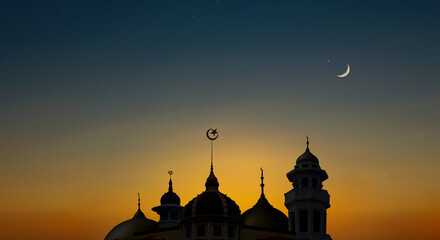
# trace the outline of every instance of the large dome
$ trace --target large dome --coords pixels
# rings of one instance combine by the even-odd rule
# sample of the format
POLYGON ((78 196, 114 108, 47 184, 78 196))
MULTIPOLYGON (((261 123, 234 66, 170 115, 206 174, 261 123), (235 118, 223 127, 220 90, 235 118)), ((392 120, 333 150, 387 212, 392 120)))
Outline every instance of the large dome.
POLYGON ((286 215, 279 210, 273 207, 267 200, 263 195, 258 201, 256 205, 252 208, 243 213, 241 220, 243 225, 248 226, 278 231, 288 231, 288 219, 286 215))
POLYGON ((133 240, 133 234, 137 232, 141 232, 146 231, 153 230, 157 228, 157 222, 156 222, 145 217, 140 208, 135 214, 133 218, 129 220, 123 222, 114 227, 107 235, 104 240, 133 240))
POLYGON ((196 197, 187 204, 184 209, 184 218, 200 216, 219 216, 240 218, 241 212, 238 205, 231 199, 224 194, 217 191, 206 191, 196 197))
POLYGON ((184 209, 184 213, 183 217, 184 219, 192 217, 207 216, 214 216, 229 217, 240 218, 241 212, 238 205, 230 198, 224 194, 218 191, 219 184, 212 170, 205 184, 207 190, 196 197, 187 204, 184 209))

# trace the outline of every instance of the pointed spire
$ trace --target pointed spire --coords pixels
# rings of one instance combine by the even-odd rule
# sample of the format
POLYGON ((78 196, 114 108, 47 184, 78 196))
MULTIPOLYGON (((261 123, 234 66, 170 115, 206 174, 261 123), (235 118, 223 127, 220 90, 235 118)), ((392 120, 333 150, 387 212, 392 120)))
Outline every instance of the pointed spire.
POLYGON ((261 172, 261 182, 260 187, 261 185, 261 195, 262 197, 266 196, 264 194, 264 185, 265 187, 263 180, 264 180, 263 171, 262 167, 260 168, 261 172))
POLYGON ((264 206, 271 205, 265 197, 264 190, 264 182, 263 169, 262 167, 260 168, 261 172, 261 178, 260 176, 261 182, 260 186, 261 188, 261 193, 260 197, 255 205, 256 206, 264 206))
POLYGON ((172 181, 171 175, 172 176, 173 175, 173 171, 170 170, 171 171, 168 171, 169 176, 170 174, 169 186, 169 190, 168 188, 169 192, 173 192, 172 181))
POLYGON ((138 209, 134 216, 132 217, 135 218, 146 218, 142 211, 141 212, 140 205, 140 195, 138 192, 138 209))
POLYGON ((213 142, 211 139, 211 163, 210 170, 212 174, 213 172, 213 142))
POLYGON ((214 174, 213 169, 213 141, 217 139, 218 138, 218 134, 217 129, 210 128, 206 133, 207 138, 210 140, 211 140, 211 159, 210 174, 205 184, 206 188, 206 190, 214 190, 218 191, 218 188, 219 184, 217 179, 214 174))

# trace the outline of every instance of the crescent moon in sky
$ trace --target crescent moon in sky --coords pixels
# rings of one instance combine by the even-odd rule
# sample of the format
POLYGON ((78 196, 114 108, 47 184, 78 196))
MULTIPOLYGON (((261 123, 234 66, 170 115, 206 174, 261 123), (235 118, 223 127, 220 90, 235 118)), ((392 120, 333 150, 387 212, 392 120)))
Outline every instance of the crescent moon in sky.
POLYGON ((340 75, 336 75, 336 76, 341 78, 345 77, 349 74, 350 70, 350 67, 348 63, 347 64, 347 68, 346 72, 340 75))
POLYGON ((218 138, 218 134, 217 129, 214 129, 210 128, 206 133, 207 138, 211 140, 214 140, 218 138), (212 137, 210 137, 210 134, 214 136, 212 137))

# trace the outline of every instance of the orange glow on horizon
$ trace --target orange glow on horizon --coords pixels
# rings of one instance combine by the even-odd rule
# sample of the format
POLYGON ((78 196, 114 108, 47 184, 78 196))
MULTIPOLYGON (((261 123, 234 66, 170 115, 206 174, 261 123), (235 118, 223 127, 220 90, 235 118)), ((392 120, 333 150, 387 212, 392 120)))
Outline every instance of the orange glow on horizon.
MULTIPOLYGON (((160 197, 168 190, 168 170, 174 170, 173 187, 184 205, 205 189, 204 184, 209 174, 210 156, 210 145, 203 135, 196 132, 181 135, 173 139, 157 138, 144 148, 134 148, 129 151, 103 153, 91 152, 79 156, 73 155, 65 157, 70 161, 46 167, 59 169, 48 174, 31 171, 25 179, 19 179, 2 193, 0 230, 6 239, 19 240, 33 238, 50 240, 60 239, 101 239, 116 225, 132 217, 137 208, 137 192, 141 193, 142 210, 148 218, 158 220, 158 216, 150 208, 159 205, 160 197), (168 149, 172 144, 173 152, 168 149), (23 222, 27 226, 22 230, 23 222)), ((431 176, 436 176, 436 168, 423 169, 425 175, 415 179, 406 177, 421 167, 410 162, 392 170, 386 165, 362 167, 369 156, 358 155, 363 150, 355 147, 347 148, 339 143, 326 142, 323 135, 321 141, 311 140, 311 151, 319 158, 321 167, 327 171, 329 179, 322 184, 330 194, 331 207, 328 211, 328 232, 335 239, 349 239, 355 235, 360 239, 370 239, 379 234, 388 238, 411 239, 418 236, 434 239, 440 237, 435 227, 440 224, 440 216, 438 210, 439 191, 425 191, 429 188, 438 189, 436 181, 426 181, 431 176)), ((222 132, 214 147, 214 171, 220 183, 219 190, 233 199, 240 207, 242 213, 254 205, 260 196, 260 167, 264 167, 265 195, 271 204, 287 214, 284 204, 284 194, 292 187, 285 174, 294 167, 295 160, 305 149, 304 141, 289 142, 290 137, 267 131, 244 137, 233 130, 222 132)), ((141 142, 146 140, 135 139, 141 142)))

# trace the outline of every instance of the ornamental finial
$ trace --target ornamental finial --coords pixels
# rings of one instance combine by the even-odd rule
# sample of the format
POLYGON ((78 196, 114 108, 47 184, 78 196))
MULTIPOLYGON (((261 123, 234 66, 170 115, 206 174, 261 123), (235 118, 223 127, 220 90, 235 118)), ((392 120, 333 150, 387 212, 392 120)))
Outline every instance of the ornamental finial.
POLYGON ((217 139, 219 134, 218 135, 217 128, 215 129, 211 128, 207 130, 206 135, 209 140, 211 140, 211 172, 213 172, 213 141, 217 139))
POLYGON ((172 182, 171 176, 173 175, 173 171, 171 170, 169 170, 168 173, 170 175, 169 186, 169 192, 172 192, 173 191, 172 182))
POLYGON ((264 179, 263 173, 263 169, 262 167, 260 168, 261 172, 261 182, 260 187, 261 185, 261 196, 264 197, 264 186, 265 186, 263 181, 264 179))

